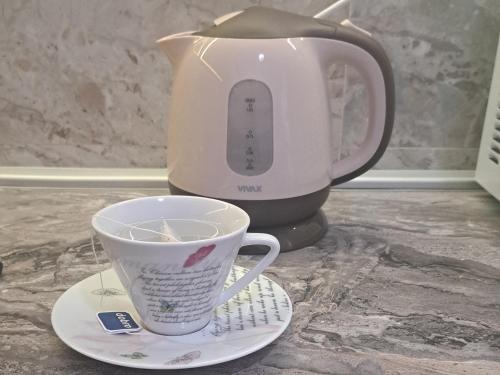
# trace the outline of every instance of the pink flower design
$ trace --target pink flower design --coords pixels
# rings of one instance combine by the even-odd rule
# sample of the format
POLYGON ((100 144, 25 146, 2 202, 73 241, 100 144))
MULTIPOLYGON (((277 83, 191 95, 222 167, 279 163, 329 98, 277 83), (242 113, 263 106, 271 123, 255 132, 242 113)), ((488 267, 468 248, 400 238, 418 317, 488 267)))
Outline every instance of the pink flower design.
POLYGON ((212 245, 205 246, 200 248, 195 252, 188 257, 183 266, 185 268, 190 267, 198 263, 204 259, 206 257, 215 249, 216 245, 212 243, 212 245))

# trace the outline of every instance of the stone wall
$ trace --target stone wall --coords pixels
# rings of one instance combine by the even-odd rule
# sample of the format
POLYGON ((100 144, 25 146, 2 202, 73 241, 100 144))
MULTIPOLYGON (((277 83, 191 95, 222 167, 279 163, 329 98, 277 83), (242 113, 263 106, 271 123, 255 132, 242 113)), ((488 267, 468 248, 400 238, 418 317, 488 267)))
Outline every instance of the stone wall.
MULTIPOLYGON (((166 128, 171 70, 166 59, 153 43, 158 38, 172 33, 201 28, 219 15, 257 4, 313 15, 331 3, 327 0, 270 0, 264 1, 236 0, 195 0, 159 1, 109 0, 105 1, 17 0, 0 3, 0 166, 157 167, 165 167, 166 128)), ((386 169, 474 169, 500 26, 500 2, 493 0, 353 0, 350 11, 353 22, 369 30, 384 46, 393 63, 397 88, 397 114, 394 134, 389 149, 376 168, 386 169)), ((333 144, 344 156, 354 150, 362 139, 366 122, 365 94, 356 73, 337 66, 331 73, 333 144), (344 79, 349 84, 343 89, 344 79)))

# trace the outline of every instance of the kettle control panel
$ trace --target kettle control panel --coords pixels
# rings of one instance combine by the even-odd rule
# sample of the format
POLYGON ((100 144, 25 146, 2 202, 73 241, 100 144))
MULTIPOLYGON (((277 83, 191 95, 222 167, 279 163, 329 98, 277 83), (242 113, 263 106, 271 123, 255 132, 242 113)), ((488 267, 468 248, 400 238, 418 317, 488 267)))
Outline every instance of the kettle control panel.
POLYGON ((273 109, 272 96, 268 87, 262 81, 247 79, 236 83, 232 88, 229 95, 228 106, 227 156, 228 165, 233 171, 241 175, 254 176, 266 172, 271 166, 273 162, 273 109))

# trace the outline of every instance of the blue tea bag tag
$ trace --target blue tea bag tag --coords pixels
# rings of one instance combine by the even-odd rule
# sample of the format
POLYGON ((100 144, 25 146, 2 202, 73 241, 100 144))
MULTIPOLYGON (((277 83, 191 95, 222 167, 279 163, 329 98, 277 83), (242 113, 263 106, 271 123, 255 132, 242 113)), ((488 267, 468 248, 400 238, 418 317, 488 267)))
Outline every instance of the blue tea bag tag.
POLYGON ((111 334, 126 333, 138 332, 141 328, 135 321, 132 317, 128 312, 97 312, 97 318, 103 328, 106 332, 111 334))

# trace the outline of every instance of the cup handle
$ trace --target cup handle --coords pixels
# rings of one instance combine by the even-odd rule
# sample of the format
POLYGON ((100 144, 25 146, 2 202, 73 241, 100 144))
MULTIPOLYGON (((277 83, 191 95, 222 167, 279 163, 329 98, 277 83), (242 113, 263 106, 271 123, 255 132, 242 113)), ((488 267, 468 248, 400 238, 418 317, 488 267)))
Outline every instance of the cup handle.
POLYGON ((229 288, 225 289, 219 297, 216 306, 226 303, 231 298, 249 284, 273 262, 278 255, 280 250, 280 245, 277 239, 271 235, 260 233, 246 233, 241 246, 254 245, 260 245, 269 246, 270 248, 269 252, 265 255, 255 267, 250 270, 243 276, 234 283, 229 288))

